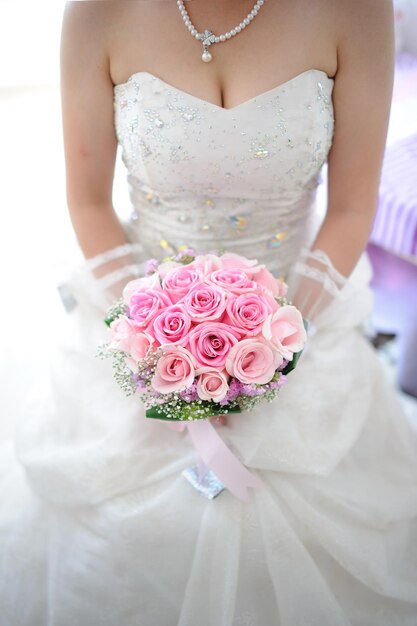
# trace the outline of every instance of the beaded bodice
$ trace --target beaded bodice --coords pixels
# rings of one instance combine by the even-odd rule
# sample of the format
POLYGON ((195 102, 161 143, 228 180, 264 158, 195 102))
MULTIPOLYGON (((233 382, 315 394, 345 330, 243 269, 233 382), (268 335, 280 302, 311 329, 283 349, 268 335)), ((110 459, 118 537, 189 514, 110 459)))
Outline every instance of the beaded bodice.
POLYGON ((142 244, 147 255, 159 258, 183 246, 192 246, 201 252, 214 250, 238 252, 264 263, 274 272, 284 274, 299 252, 302 245, 308 245, 318 224, 315 206, 316 192, 320 179, 320 171, 331 147, 334 125, 332 94, 334 82, 323 70, 310 69, 279 85, 230 109, 220 107, 181 90, 147 72, 136 72, 125 83, 114 86, 115 129, 128 175, 128 181, 133 212, 126 229, 130 240, 142 244))

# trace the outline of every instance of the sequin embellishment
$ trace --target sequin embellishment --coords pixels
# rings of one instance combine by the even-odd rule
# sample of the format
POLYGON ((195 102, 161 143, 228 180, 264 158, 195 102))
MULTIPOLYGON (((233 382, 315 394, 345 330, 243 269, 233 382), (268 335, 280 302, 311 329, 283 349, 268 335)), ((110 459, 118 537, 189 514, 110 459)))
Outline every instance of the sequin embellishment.
POLYGON ((320 172, 332 144, 334 125, 332 98, 333 81, 322 70, 311 70, 262 96, 229 110, 213 106, 144 73, 115 88, 115 129, 128 173, 134 213, 129 223, 129 237, 144 244, 147 256, 164 257, 184 243, 205 252, 219 248, 247 256, 267 265, 272 272, 284 275, 310 232, 309 214, 314 206, 314 195, 320 180, 320 172))
POLYGON ((275 248, 280 247, 282 243, 286 238, 288 234, 287 232, 283 231, 284 232, 280 232, 276 233, 274 237, 268 242, 268 246, 271 248, 275 248))
POLYGON ((269 151, 264 148, 261 147, 256 150, 255 155, 256 158, 260 158, 262 159, 268 156, 269 152, 269 151))
POLYGON ((248 222, 249 214, 244 214, 246 215, 233 215, 229 217, 230 223, 234 226, 237 231, 241 231, 247 228, 248 222))

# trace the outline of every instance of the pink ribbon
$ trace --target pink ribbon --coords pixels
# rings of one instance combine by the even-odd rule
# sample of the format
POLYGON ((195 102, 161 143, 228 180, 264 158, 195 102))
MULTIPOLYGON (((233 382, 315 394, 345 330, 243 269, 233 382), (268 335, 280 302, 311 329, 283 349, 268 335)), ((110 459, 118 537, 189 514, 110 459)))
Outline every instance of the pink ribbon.
MULTIPOLYGON (((249 495, 247 491, 249 487, 256 488, 262 488, 266 485, 252 474, 236 457, 224 442, 212 425, 209 419, 202 419, 185 422, 178 422, 169 424, 175 430, 182 431, 187 428, 196 449, 207 468, 211 469, 216 475, 226 488, 238 498, 244 501, 248 501, 249 495)), ((199 473, 201 479, 201 466, 199 466, 199 473)))

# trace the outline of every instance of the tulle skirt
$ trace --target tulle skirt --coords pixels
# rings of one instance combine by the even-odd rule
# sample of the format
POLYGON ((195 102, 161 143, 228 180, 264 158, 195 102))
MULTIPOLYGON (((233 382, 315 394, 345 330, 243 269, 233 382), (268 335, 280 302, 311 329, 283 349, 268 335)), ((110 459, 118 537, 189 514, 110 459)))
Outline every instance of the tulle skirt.
POLYGON ((216 426, 217 432, 238 457, 264 484, 264 488, 250 490, 249 502, 243 502, 226 490, 212 501, 202 496, 182 477, 182 470, 196 463, 196 452, 187 431, 177 432, 161 422, 146 418, 138 397, 126 397, 112 379, 111 364, 96 357, 97 346, 107 340, 106 328, 90 294, 77 283, 79 305, 69 314, 51 365, 50 388, 40 397, 33 398, 17 427, 15 440, 0 448, 0 626, 314 626, 409 626, 417 624, 417 433, 406 417, 377 357, 360 329, 372 305, 369 264, 364 254, 349 280, 354 289, 325 313, 297 366, 273 403, 260 403, 253 412, 228 416, 227 424, 216 426))

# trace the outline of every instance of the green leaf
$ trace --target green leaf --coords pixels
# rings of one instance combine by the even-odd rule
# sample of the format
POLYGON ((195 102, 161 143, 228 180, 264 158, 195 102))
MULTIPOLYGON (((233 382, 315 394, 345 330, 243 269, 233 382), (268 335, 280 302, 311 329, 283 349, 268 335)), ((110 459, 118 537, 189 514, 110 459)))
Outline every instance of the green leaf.
POLYGON ((161 405, 160 407, 150 407, 152 408, 146 410, 146 417, 149 418, 159 419, 163 420, 172 421, 180 421, 179 418, 171 418, 167 416, 162 407, 165 405, 161 405))
POLYGON ((296 366, 303 351, 302 349, 300 352, 294 353, 293 358, 282 371, 282 372, 285 376, 295 369, 296 366))
POLYGON ((233 406, 229 408, 213 403, 213 407, 215 407, 213 410, 213 414, 214 416, 219 415, 226 415, 230 413, 240 413, 242 412, 239 406, 233 406))
POLYGON ((227 408, 211 401, 196 405, 185 403, 178 413, 178 417, 170 417, 168 414, 168 410, 172 415, 172 409, 170 408, 164 409, 164 404, 147 409, 145 414, 147 418, 159 419, 169 421, 191 421, 201 419, 206 419, 209 417, 220 415, 225 415, 229 413, 240 413, 241 409, 237 406, 227 408), (201 408, 203 407, 207 410, 207 414, 203 416, 197 416, 196 410, 201 408))

